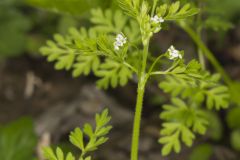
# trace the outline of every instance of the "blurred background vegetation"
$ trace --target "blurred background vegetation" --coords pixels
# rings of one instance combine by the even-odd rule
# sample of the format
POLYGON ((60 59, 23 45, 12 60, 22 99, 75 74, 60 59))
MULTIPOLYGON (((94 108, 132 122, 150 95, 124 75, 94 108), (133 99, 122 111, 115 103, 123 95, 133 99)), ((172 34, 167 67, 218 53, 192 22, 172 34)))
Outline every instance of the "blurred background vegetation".
MULTIPOLYGON (((38 51, 40 47, 55 33, 66 33, 70 27, 91 26, 89 22, 90 10, 94 8, 109 8, 117 10, 116 0, 0 0, 0 7, 0 160, 26 160, 41 159, 41 146, 52 144, 60 144, 68 151, 67 136, 70 130, 86 121, 91 119, 96 111, 100 110, 99 105, 103 106, 109 104, 111 113, 121 114, 112 122, 117 125, 112 134, 113 139, 102 152, 96 154, 98 158, 108 160, 112 157, 116 160, 128 159, 129 147, 129 141, 131 129, 136 84, 133 82, 127 86, 114 91, 110 90, 107 95, 104 91, 94 90, 90 84, 95 77, 72 79, 70 73, 54 71, 53 64, 48 64, 38 51)), ((201 16, 203 21, 193 24, 197 27, 201 26, 202 31, 201 36, 203 40, 214 54, 216 58, 234 81, 233 88, 234 98, 229 109, 218 113, 210 112, 211 122, 207 136, 198 138, 193 148, 187 148, 179 155, 172 155, 168 158, 175 160, 181 159, 198 160, 240 160, 240 153, 240 81, 240 0, 180 0, 184 3, 191 2, 202 8, 201 16)), ((160 147, 157 143, 158 132, 161 125, 158 115, 161 110, 161 105, 167 102, 167 96, 157 90, 157 87, 153 84, 148 90, 144 113, 143 140, 140 148, 143 159, 155 160, 166 159, 160 156, 160 147)), ((164 51, 169 45, 173 43, 189 52, 196 52, 196 46, 183 30, 173 25, 170 31, 166 30, 156 35, 153 40, 154 46, 152 50, 159 50, 164 51)), ((212 72, 216 72, 208 62, 207 66, 212 72)), ((196 56, 191 53, 189 59, 196 56)), ((171 0, 161 0, 166 3, 171 0)))

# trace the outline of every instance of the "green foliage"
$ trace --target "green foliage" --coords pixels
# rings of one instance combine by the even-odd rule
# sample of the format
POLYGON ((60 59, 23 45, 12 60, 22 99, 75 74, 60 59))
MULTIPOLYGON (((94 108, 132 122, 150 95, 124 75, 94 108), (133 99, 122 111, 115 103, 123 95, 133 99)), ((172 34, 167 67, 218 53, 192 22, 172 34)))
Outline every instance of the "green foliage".
POLYGON ((199 145, 193 149, 193 151, 190 156, 189 160, 210 160, 211 157, 214 151, 213 152, 213 147, 209 144, 203 144, 199 145))
POLYGON ((48 61, 52 62, 51 61, 59 60, 58 61, 55 66, 56 69, 65 69, 69 70, 72 66, 75 56, 75 50, 67 46, 70 44, 71 44, 71 39, 67 38, 66 39, 62 36, 58 34, 54 36, 56 43, 53 41, 48 41, 47 43, 48 47, 42 48, 42 51, 47 57, 49 54, 48 61))
POLYGON ((36 147, 37 142, 37 138, 34 132, 33 123, 31 119, 27 118, 23 118, 19 120, 11 123, 0 128, 0 159, 5 160, 20 160, 33 159, 34 152, 34 148, 36 147))
POLYGON ((181 2, 186 3, 188 2, 193 4, 197 6, 201 6, 201 13, 202 17, 194 22, 194 23, 198 23, 196 27, 200 27, 214 30, 215 31, 226 31, 234 27, 231 21, 237 13, 237 12, 240 8, 240 6, 238 0, 220 0, 222 1, 216 0, 205 0, 203 1, 199 0, 193 1, 195 2, 188 0, 180 0, 181 2), (223 10, 227 11, 224 13, 221 11, 223 10))
POLYGON ((172 99, 173 105, 164 105, 163 108, 164 110, 160 117, 162 119, 166 121, 163 125, 163 129, 161 131, 162 138, 158 141, 164 145, 162 152, 163 155, 167 155, 173 150, 178 153, 181 147, 180 144, 180 138, 187 146, 191 146, 195 137, 194 133, 203 134, 206 132, 206 126, 210 120, 207 113, 199 108, 203 105, 206 105, 208 109, 219 109, 228 107, 229 99, 229 95, 228 88, 218 83, 220 77, 217 75, 210 76, 206 71, 202 70, 201 65, 197 61, 193 60, 186 65, 181 61, 175 61, 172 68, 168 70, 167 78, 161 82, 160 82, 159 86, 164 92, 169 93, 174 97, 178 96, 185 99, 189 102, 189 107, 181 100, 176 98, 172 99))
POLYGON ((228 30, 233 28, 233 24, 227 21, 225 21, 219 17, 217 17, 211 16, 213 17, 209 17, 208 20, 207 18, 203 25, 207 28, 214 29, 212 30, 217 31, 221 30, 224 31, 228 31, 228 30))
POLYGON ((113 12, 112 10, 108 9, 104 11, 102 9, 98 8, 99 9, 92 9, 91 12, 91 17, 90 21, 96 26, 94 26, 91 28, 101 33, 119 33, 123 32, 124 34, 128 36, 129 39, 132 43, 137 42, 139 43, 139 40, 141 40, 140 33, 138 25, 135 20, 129 19, 129 17, 123 14, 122 11, 118 10, 116 10, 113 12))
POLYGON ((0 10, 0 19, 1 23, 0 28, 0 58, 2 57, 11 56, 15 56, 21 54, 24 50, 26 46, 27 37, 26 34, 29 30, 31 26, 30 20, 27 16, 23 15, 21 11, 14 4, 16 3, 13 1, 1 1, 0 10))
MULTIPOLYGON (((110 122, 111 118, 108 114, 108 110, 106 109, 100 114, 96 114, 95 119, 96 124, 94 129, 90 124, 86 123, 83 128, 84 129, 77 128, 73 131, 70 134, 69 139, 70 137, 70 142, 79 149, 81 150, 81 154, 79 158, 79 160, 91 160, 91 156, 85 156, 91 152, 97 150, 99 146, 103 144, 108 140, 107 135, 112 128, 112 126, 108 124, 110 122), (89 139, 87 140, 89 141, 85 142, 85 138, 89 139)), ((48 147, 44 149, 44 155, 47 160, 75 160, 75 157, 70 153, 67 154, 66 158, 64 158, 64 154, 61 148, 57 148, 55 154, 54 151, 50 148, 48 147)))
MULTIPOLYGON (((125 59, 126 59, 128 49, 128 45, 122 50, 118 51, 114 51, 113 46, 114 41, 111 35, 108 36, 105 34, 110 33, 108 34, 114 33, 123 28, 123 24, 119 29, 113 31, 114 25, 110 24, 111 21, 105 20, 103 12, 100 9, 92 11, 93 15, 92 22, 96 24, 96 27, 89 29, 81 28, 79 31, 73 28, 69 30, 69 34, 62 36, 57 33, 54 37, 54 41, 48 41, 46 46, 45 46, 40 49, 43 55, 48 57, 49 62, 56 61, 55 68, 59 70, 63 69, 68 70, 73 69, 73 76, 76 77, 83 75, 88 75, 92 72, 101 79, 97 82, 99 88, 104 88, 106 89, 110 86, 115 87, 119 85, 124 86, 132 76, 132 71, 129 66, 125 59), (106 57, 105 61, 101 61, 101 56, 106 57), (103 17, 101 18, 97 21, 98 17, 103 17)), ((108 9, 106 12, 107 17, 111 18, 113 14, 116 22, 118 17, 123 17, 123 15, 118 11, 114 14, 108 9)), ((125 28, 126 33, 131 31, 130 27, 134 27, 133 23, 130 22, 128 27, 125 28)), ((131 37, 133 40, 138 33, 138 31, 134 31, 131 37)))
POLYGON ((64 154, 61 148, 58 147, 56 150, 56 155, 51 148, 44 148, 44 154, 46 159, 51 160, 75 160, 74 156, 70 153, 68 153, 65 159, 64 154))
POLYGON ((163 123, 163 130, 162 128, 161 133, 162 137, 159 140, 160 143, 164 144, 164 146, 162 150, 162 155, 167 155, 173 150, 178 153, 180 152, 181 147, 180 142, 180 138, 182 142, 188 146, 191 146, 195 137, 194 133, 203 134, 206 132, 206 129, 208 122, 206 118, 205 113, 203 110, 196 108, 195 104, 190 105, 192 106, 187 106, 187 104, 180 99, 176 98, 172 98, 172 105, 165 105, 163 106, 164 110, 161 114, 160 117, 162 119, 168 121, 168 122, 163 123))
POLYGON ((136 18, 139 13, 139 1, 141 0, 117 0, 119 4, 120 7, 124 10, 127 15, 131 17, 136 18))
POLYGON ((73 67, 74 69, 73 74, 75 77, 80 75, 83 74, 88 75, 92 68, 92 70, 96 70, 99 59, 94 55, 89 53, 96 51, 96 43, 91 39, 97 36, 96 35, 95 32, 88 31, 84 28, 81 28, 80 31, 76 31, 78 30, 72 28, 69 32, 69 35, 68 35, 64 37, 58 34, 54 35, 55 42, 53 41, 48 41, 46 47, 42 47, 40 51, 44 54, 42 55, 48 56, 48 61, 54 61, 58 60, 55 66, 56 69, 65 69, 69 70, 73 67), (84 40, 87 44, 82 45, 81 42, 83 42, 84 40))
POLYGON ((27 4, 34 6, 39 7, 50 10, 51 11, 63 13, 69 13, 75 15, 81 15, 87 12, 91 9, 95 7, 102 6, 104 7, 108 5, 110 1, 111 0, 104 0, 106 1, 98 0, 25 0, 27 4))
POLYGON ((235 107, 231 109, 230 109, 228 113, 227 112, 227 116, 226 118, 228 126, 233 129, 237 129, 240 128, 240 123, 239 119, 240 113, 240 107, 235 107))
POLYGON ((207 106, 210 110, 211 109, 215 106, 216 109, 218 110, 222 108, 226 109, 227 107, 228 109, 229 101, 229 97, 228 88, 225 86, 217 86, 213 88, 212 88, 208 91, 204 91, 206 92, 207 100, 207 106))
POLYGON ((229 19, 228 19, 224 16, 220 14, 218 14, 211 12, 213 10, 210 5, 205 5, 208 7, 204 8, 205 10, 205 14, 208 15, 206 19, 200 23, 203 23, 198 25, 202 26, 203 28, 210 29, 211 29, 215 31, 228 31, 228 30, 233 28, 234 26, 230 21, 229 19))
POLYGON ((197 8, 195 8, 189 4, 186 4, 182 7, 180 7, 180 1, 176 1, 178 2, 173 3, 170 5, 164 4, 158 7, 156 13, 157 11, 157 14, 167 20, 177 20, 186 18, 194 15, 198 13, 199 11, 199 9, 197 8))
POLYGON ((98 25, 94 28, 99 28, 97 29, 103 32, 104 31, 108 33, 110 33, 121 32, 126 24, 128 20, 128 16, 127 18, 120 10, 115 11, 115 13, 114 13, 110 10, 106 10, 105 13, 102 9, 98 8, 99 9, 95 9, 91 10, 91 12, 92 18, 90 19, 93 24, 98 25), (119 20, 120 18, 121 20, 121 21, 119 20))
POLYGON ((18 0, 2 0, 1 3, 1 5, 7 7, 5 6, 19 5, 21 2, 21 0, 20 1, 18 0))
POLYGON ((46 46, 41 48, 42 55, 48 56, 48 61, 57 61, 55 65, 55 69, 67 69, 65 70, 73 69, 73 76, 76 77, 82 75, 89 75, 91 71, 101 78, 97 83, 99 87, 107 89, 109 85, 115 87, 119 84, 123 87, 128 81, 128 79, 132 77, 132 71, 126 66, 124 61, 125 55, 127 50, 124 50, 120 53, 116 53, 109 49, 110 43, 114 42, 109 42, 105 36, 101 36, 97 37, 97 31, 93 29, 88 31, 83 27, 80 32, 75 29, 70 29, 70 34, 65 37, 58 34, 54 36, 56 42, 52 41, 48 41, 46 46), (104 62, 101 62, 99 56, 103 56, 108 57, 104 62), (120 72, 121 76, 118 76, 120 72))
POLYGON ((101 77, 102 78, 98 81, 97 82, 97 86, 101 88, 107 89, 109 86, 110 85, 114 88, 120 84, 120 86, 123 86, 127 84, 128 80, 132 78, 132 72, 128 67, 123 64, 117 62, 110 59, 106 59, 105 62, 100 67, 99 71, 97 71, 97 76, 101 77))
MULTIPOLYGON (((54 36, 54 41, 48 41, 46 46, 40 48, 43 55, 47 56, 49 61, 55 61, 57 69, 73 70, 73 76, 88 75, 92 73, 99 78, 96 85, 100 88, 106 89, 110 87, 124 86, 134 75, 138 83, 137 110, 134 125, 131 160, 137 160, 137 152, 139 132, 141 110, 145 86, 148 80, 152 76, 162 75, 166 78, 159 83, 159 87, 165 92, 171 94, 172 104, 164 105, 160 118, 164 120, 163 127, 159 141, 163 145, 162 154, 167 155, 173 150, 178 153, 181 149, 181 143, 191 147, 197 134, 205 134, 209 122, 208 115, 203 106, 210 110, 215 109, 224 109, 228 107, 229 93, 228 88, 223 85, 219 84, 220 79, 220 75, 210 75, 196 60, 192 60, 186 65, 183 60, 184 52, 176 50, 173 45, 164 54, 160 54, 157 58, 153 58, 153 62, 149 58, 150 55, 149 50, 150 40, 154 33, 161 31, 163 23, 170 21, 177 21, 185 19, 198 13, 200 11, 194 5, 186 4, 181 7, 179 2, 151 7, 147 1, 143 0, 118 0, 119 5, 128 16, 133 17, 131 19, 118 10, 114 11, 108 10, 95 9, 91 11, 91 21, 94 26, 90 28, 72 29, 64 36, 58 35, 54 36), (157 66, 162 58, 167 58, 167 64, 170 64, 165 71, 161 71, 157 66), (139 43, 142 39, 142 44, 139 43)), ((71 132, 70 141, 83 152, 80 160, 84 160, 85 154, 96 149, 108 139, 105 136, 111 128, 110 126, 98 132, 98 122, 95 129, 88 124, 85 125, 83 130, 78 128, 71 132), (84 140, 85 135, 89 141, 86 143, 84 140)), ((59 155, 55 155, 53 151, 49 151, 48 156, 59 159, 59 155)), ((63 155, 60 149, 57 149, 56 154, 63 155)), ((96 117, 96 123, 101 119, 100 115, 96 117)), ((102 124, 104 127, 109 120, 102 124)), ((159 1, 154 1, 156 5, 159 1)))
POLYGON ((219 75, 215 75, 211 76, 207 73, 201 69, 201 66, 197 61, 193 60, 187 65, 182 64, 181 66, 176 67, 169 71, 169 74, 164 81, 160 82, 159 86, 164 92, 169 93, 173 96, 179 96, 182 98, 189 98, 196 102, 197 103, 201 104, 202 103, 206 100, 206 105, 208 109, 212 109, 214 107, 218 110, 222 108, 224 108, 228 107, 229 97, 228 87, 218 84, 219 79, 219 75))
POLYGON ((240 105, 240 99, 239 101, 240 94, 239 89, 240 91, 240 82, 232 82, 230 86, 229 85, 230 92, 229 90, 231 97, 231 101, 237 104, 238 105, 240 105))
POLYGON ((240 130, 236 130, 232 132, 230 136, 230 141, 232 146, 235 150, 240 151, 240 130))
POLYGON ((211 138, 212 140, 217 141, 221 139, 223 135, 223 126, 219 115, 216 113, 212 111, 209 111, 205 113, 208 121, 209 121, 208 131, 207 132, 207 136, 211 138))
POLYGON ((216 15, 222 19, 223 20, 227 20, 229 21, 233 19, 234 17, 235 16, 239 14, 240 4, 238 0, 220 0, 222 1, 216 0, 207 0, 206 7, 206 12, 211 15, 216 15), (225 13, 221 12, 224 10, 227 12, 225 13))

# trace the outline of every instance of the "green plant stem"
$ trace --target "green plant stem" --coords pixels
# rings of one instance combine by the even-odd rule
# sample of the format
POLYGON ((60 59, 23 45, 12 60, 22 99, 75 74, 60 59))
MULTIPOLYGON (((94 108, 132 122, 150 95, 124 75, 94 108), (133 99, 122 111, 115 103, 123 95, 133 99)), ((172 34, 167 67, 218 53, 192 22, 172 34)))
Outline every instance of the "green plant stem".
POLYGON ((206 69, 206 67, 204 55, 201 49, 198 49, 198 53, 199 61, 201 65, 203 68, 204 69, 206 69))
POLYGON ((232 80, 222 67, 220 63, 218 61, 214 56, 214 55, 202 41, 198 34, 189 26, 184 22, 179 22, 181 23, 178 23, 183 30, 191 37, 198 47, 206 57, 211 63, 218 72, 222 75, 223 79, 224 80, 226 84, 230 85, 232 84, 232 80))
POLYGON ((163 71, 164 72, 160 71, 155 71, 157 72, 151 72, 150 75, 164 75, 171 74, 171 72, 167 72, 163 71))
MULTIPOLYGON (((200 63, 204 70, 205 68, 206 70, 206 65, 204 56, 203 52, 199 47, 198 49, 198 55, 200 63)), ((202 39, 201 36, 201 30, 202 30, 200 26, 197 30, 198 37, 201 39, 202 39)))
POLYGON ((156 65, 161 58, 165 56, 163 53, 162 55, 158 56, 153 63, 150 68, 148 72, 148 75, 150 75, 156 65))
POLYGON ((123 64, 129 68, 136 73, 138 72, 137 69, 128 63, 127 62, 123 62, 123 64))
MULTIPOLYGON (((199 61, 203 69, 206 69, 206 64, 204 55, 201 49, 198 47, 198 55, 199 61)), ((202 40, 202 27, 203 26, 199 25, 196 30, 196 32, 201 40, 202 40)), ((202 24, 202 13, 200 12, 197 16, 197 24, 202 24)), ((202 2, 199 2, 198 5, 199 8, 202 8, 202 4, 203 6, 202 2)))
POLYGON ((145 91, 145 87, 148 77, 146 73, 146 68, 148 52, 149 45, 149 41, 148 40, 145 46, 144 44, 144 50, 142 56, 142 63, 141 70, 138 77, 139 77, 139 79, 137 93, 136 107, 135 111, 133 128, 132 137, 131 156, 131 160, 138 160, 138 155, 139 141, 140 133, 141 119, 143 104, 143 100, 145 91))
POLYGON ((132 137, 131 155, 131 160, 138 160, 138 154, 139 142, 140 132, 141 118, 143 103, 143 101, 145 89, 144 78, 142 81, 141 79, 138 85, 137 96, 136 108, 134 117, 134 121, 132 137))

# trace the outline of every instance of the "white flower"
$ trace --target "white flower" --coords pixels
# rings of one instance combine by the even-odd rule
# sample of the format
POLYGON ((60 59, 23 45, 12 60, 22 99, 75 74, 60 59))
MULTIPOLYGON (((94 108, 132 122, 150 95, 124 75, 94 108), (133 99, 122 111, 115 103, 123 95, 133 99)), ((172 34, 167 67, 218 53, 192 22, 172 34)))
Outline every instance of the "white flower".
POLYGON ((151 21, 155 24, 163 23, 164 21, 165 20, 161 17, 159 17, 156 15, 153 17, 151 17, 151 21))
POLYGON ((114 49, 117 50, 121 49, 119 48, 123 46, 124 46, 125 43, 127 43, 127 38, 122 34, 118 34, 115 39, 114 45, 114 49))
POLYGON ((173 60, 178 58, 182 59, 182 56, 178 50, 176 50, 174 46, 172 46, 168 49, 169 55, 169 59, 173 60))

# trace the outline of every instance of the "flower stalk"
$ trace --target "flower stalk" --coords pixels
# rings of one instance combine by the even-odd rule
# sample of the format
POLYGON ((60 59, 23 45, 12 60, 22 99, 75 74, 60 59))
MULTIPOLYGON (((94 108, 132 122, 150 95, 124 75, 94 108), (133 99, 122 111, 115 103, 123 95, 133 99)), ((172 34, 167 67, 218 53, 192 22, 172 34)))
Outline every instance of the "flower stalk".
POLYGON ((138 84, 137 95, 136 106, 135 111, 133 128, 132 137, 131 156, 131 160, 138 160, 138 153, 139 143, 141 120, 143 104, 144 95, 145 91, 145 86, 148 79, 148 75, 146 73, 146 69, 148 53, 149 45, 149 40, 145 41, 147 42, 145 46, 144 44, 144 48, 142 56, 142 63, 141 70, 138 77, 139 79, 138 84))

